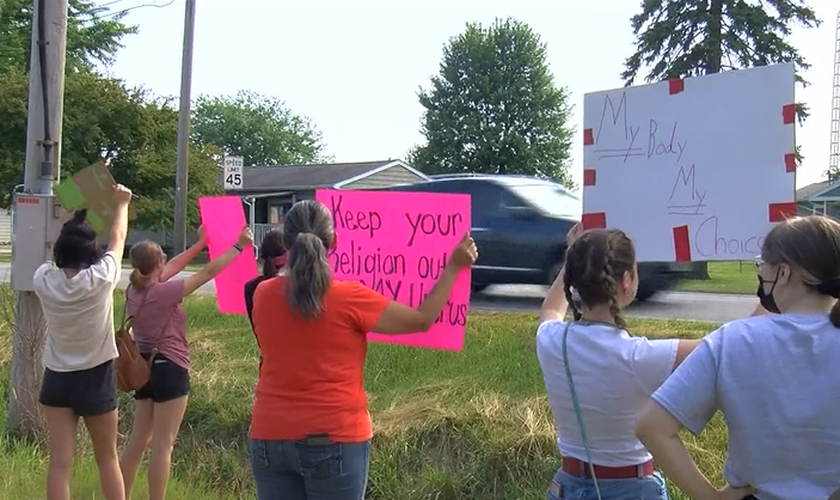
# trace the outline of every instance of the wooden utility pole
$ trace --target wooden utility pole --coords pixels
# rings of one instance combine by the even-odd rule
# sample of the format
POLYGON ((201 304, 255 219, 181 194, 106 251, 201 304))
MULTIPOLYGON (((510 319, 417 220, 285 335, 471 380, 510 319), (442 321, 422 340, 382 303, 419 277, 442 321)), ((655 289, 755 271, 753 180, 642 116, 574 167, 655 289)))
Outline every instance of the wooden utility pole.
MULTIPOLYGON (((68 0, 34 0, 33 13, 26 154, 24 170, 24 192, 49 196, 53 194, 53 186, 59 177, 63 112, 68 0)), ((31 291, 16 291, 10 383, 11 388, 8 406, 8 424, 10 429, 22 435, 39 436, 44 431, 43 420, 37 401, 43 374, 43 353, 46 336, 46 324, 38 297, 31 291)), ((47 243, 47 233, 40 248, 14 248, 13 252, 42 252, 47 243)), ((15 233, 26 230, 16 223, 15 233)))
POLYGON ((188 155, 190 127, 191 93, 193 46, 195 23, 196 0, 186 0, 182 55, 182 66, 177 145, 176 188, 174 231, 174 253, 178 254, 186 250, 186 229, 188 178, 188 155))

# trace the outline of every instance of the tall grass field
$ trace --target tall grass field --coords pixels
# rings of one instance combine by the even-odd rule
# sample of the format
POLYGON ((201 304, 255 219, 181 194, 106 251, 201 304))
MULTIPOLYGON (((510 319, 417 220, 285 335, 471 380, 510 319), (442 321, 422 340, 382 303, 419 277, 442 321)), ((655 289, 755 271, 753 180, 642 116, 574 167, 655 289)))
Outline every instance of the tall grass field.
MULTIPOLYGON (((555 432, 533 343, 538 319, 535 314, 471 313, 464 352, 456 353, 371 343, 366 368, 366 382, 375 429, 367 498, 371 500, 530 500, 545 499, 548 483, 560 464, 555 432)), ((211 296, 188 299, 189 336, 193 353, 193 390, 173 459, 173 477, 167 498, 174 500, 255 498, 247 457, 246 441, 253 387, 257 376, 257 348, 246 317, 220 315, 211 296)), ((4 411, 0 414, 0 499, 33 500, 45 498, 46 449, 42 446, 22 443, 7 436, 4 411)), ((725 454, 726 432, 719 415, 699 440, 686 434, 687 444, 704 472, 720 485, 725 454)), ((715 329, 715 325, 694 322, 631 320, 630 332, 651 337, 700 337, 715 329)), ((90 445, 82 444, 78 451, 72 487, 74 499, 102 499, 90 445)), ((11 344, 10 328, 7 321, 0 332, 0 392, 7 401, 11 344)), ((120 404, 123 440, 130 426, 132 401, 124 395, 120 404)), ((132 497, 136 499, 147 498, 142 471, 132 497)), ((687 498, 672 488, 672 498, 687 498)))

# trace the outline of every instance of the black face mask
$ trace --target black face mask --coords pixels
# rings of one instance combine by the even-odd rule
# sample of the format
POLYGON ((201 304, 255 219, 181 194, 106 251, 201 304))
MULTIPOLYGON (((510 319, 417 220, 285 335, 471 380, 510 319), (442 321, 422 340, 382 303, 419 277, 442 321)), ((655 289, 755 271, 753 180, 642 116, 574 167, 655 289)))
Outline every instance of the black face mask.
POLYGON ((776 314, 780 313, 780 311, 773 296, 773 292, 779 276, 780 269, 777 269, 776 278, 772 281, 764 280, 759 274, 758 279, 759 283, 757 293, 761 306, 770 313, 776 314), (769 292, 765 292, 764 284, 770 284, 771 286, 769 292))

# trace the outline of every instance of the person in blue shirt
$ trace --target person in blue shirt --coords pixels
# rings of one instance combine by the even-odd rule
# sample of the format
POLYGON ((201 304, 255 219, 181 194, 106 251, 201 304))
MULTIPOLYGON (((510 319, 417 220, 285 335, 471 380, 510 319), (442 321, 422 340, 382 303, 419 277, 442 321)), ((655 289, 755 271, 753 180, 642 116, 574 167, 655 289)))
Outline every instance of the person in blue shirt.
POLYGON ((840 486, 840 362, 840 303, 840 222, 820 215, 788 219, 769 231, 756 264, 759 300, 767 313, 728 323, 708 335, 652 396, 640 414, 635 432, 664 472, 689 497, 697 500, 755 498, 762 500, 827 500, 840 486), (698 436, 719 409, 728 427, 728 455, 723 472, 728 486, 718 491, 697 468, 678 434, 683 427, 698 436))

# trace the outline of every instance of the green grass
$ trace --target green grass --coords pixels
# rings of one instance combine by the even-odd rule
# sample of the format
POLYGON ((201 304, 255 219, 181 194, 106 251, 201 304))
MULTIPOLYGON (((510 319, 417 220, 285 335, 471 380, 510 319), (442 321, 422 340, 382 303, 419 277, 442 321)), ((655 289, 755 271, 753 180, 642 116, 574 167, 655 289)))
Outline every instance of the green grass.
MULTIPOLYGON (((508 500, 543 500, 548 482, 560 464, 555 442, 555 431, 534 351, 535 314, 474 313, 470 316, 466 346, 461 354, 381 344, 370 345, 365 380, 375 427, 368 500, 453 500, 457 499, 508 500)), ((168 498, 172 500, 253 498, 252 480, 247 460, 246 441, 252 392, 257 373, 257 349, 246 318, 218 314, 211 298, 197 297, 187 301, 193 357, 193 393, 174 456, 173 479, 168 498)), ((46 458, 43 448, 0 438, 0 498, 43 498, 46 458)), ((686 435, 687 445, 705 472, 720 484, 725 451, 725 427, 718 416, 699 440, 686 435)), ((650 336, 700 337, 714 329, 716 325, 697 322, 630 320, 631 331, 650 336)), ((73 483, 74 499, 101 499, 89 444, 81 447, 73 483)), ((7 329, 0 337, 0 392, 7 396, 10 343, 7 329)), ((131 401, 125 397, 121 402, 123 433, 128 429, 131 401)), ((141 478, 134 499, 145 498, 144 482, 141 478)), ((672 498, 686 498, 672 489, 672 498)))
POLYGON ((676 290, 696 292, 742 294, 755 294, 758 284, 754 264, 747 261, 729 261, 725 262, 709 262, 708 267, 710 279, 704 280, 685 280, 679 283, 676 290))

